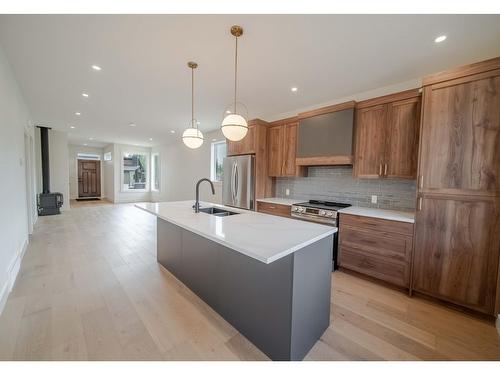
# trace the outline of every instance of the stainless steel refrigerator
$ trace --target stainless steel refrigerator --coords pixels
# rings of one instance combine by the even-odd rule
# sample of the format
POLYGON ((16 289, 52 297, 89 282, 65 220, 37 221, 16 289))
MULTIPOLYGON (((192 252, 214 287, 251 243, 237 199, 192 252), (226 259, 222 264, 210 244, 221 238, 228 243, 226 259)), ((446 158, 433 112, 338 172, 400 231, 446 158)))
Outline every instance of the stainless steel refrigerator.
POLYGON ((224 158, 223 165, 223 179, 222 202, 225 205, 240 208, 252 210, 254 209, 255 201, 255 157, 252 155, 244 155, 242 156, 232 156, 224 158))

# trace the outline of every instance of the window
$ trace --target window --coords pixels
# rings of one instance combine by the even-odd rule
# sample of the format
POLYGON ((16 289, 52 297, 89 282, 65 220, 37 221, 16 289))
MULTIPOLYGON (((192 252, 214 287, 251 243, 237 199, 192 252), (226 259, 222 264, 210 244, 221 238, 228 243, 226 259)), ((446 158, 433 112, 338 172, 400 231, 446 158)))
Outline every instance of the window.
POLYGON ((160 189, 160 167, 159 154, 157 153, 153 153, 151 159, 151 171, 152 191, 159 191, 160 189))
POLYGON ((143 191, 147 189, 147 155, 140 153, 124 153, 123 156, 122 170, 123 172, 123 191, 143 191))
POLYGON ((226 141, 216 141, 211 143, 211 180, 215 182, 222 181, 223 177, 223 159, 227 156, 226 141))
POLYGON ((100 160, 100 155, 91 154, 85 153, 77 153, 77 159, 92 160, 100 160))

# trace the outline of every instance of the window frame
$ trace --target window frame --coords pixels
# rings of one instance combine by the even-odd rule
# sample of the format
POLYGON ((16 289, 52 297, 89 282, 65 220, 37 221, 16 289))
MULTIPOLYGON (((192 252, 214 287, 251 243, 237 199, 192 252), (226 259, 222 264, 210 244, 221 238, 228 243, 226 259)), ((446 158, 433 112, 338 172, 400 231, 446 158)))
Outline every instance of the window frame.
POLYGON ((211 163, 210 172, 210 181, 218 183, 222 182, 222 179, 218 180, 217 181, 216 170, 216 147, 219 145, 224 144, 226 147, 226 158, 227 156, 227 142, 224 140, 217 140, 211 142, 211 154, 210 165, 211 163))
POLYGON ((155 153, 151 153, 151 162, 150 160, 151 172, 150 174, 151 178, 151 182, 150 184, 152 193, 153 192, 160 192, 161 190, 161 164, 160 153, 158 152, 153 152, 155 153), (157 158, 158 170, 158 176, 156 176, 155 170, 154 159, 156 156, 157 158), (155 181, 156 177, 158 177, 158 187, 156 190, 155 185, 155 181))
POLYGON ((99 154, 91 153, 82 153, 78 152, 77 155, 77 160, 90 160, 99 161, 101 160, 101 156, 99 154))
POLYGON ((104 152, 103 155, 103 160, 106 161, 111 162, 113 158, 112 156, 112 152, 110 151, 106 152, 104 152))
POLYGON ((150 153, 146 151, 129 150, 129 151, 121 151, 120 168, 120 182, 121 180, 120 189, 120 193, 142 193, 150 191, 150 178, 149 174, 150 164, 150 153), (141 155, 145 156, 146 163, 145 168, 145 172, 146 180, 144 189, 124 189, 124 157, 129 154, 141 155))

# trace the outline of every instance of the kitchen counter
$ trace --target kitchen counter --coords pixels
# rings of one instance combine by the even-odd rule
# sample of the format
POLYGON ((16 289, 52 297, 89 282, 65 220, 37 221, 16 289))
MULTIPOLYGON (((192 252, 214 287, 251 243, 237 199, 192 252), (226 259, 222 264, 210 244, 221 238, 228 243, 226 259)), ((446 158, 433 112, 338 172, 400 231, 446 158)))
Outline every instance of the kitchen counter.
POLYGON ((157 261, 203 300, 271 359, 276 360, 302 360, 330 324, 331 284, 333 237, 337 228, 201 202, 201 207, 217 207, 240 214, 220 217, 201 212, 196 214, 192 208, 194 201, 180 202, 140 203, 137 207, 157 216, 157 261))
POLYGON ((195 201, 182 201, 178 202, 140 203, 135 206, 155 215, 160 218, 169 222, 264 263, 268 264, 286 256, 336 232, 337 228, 250 211, 238 209, 210 203, 200 202, 201 207, 217 207, 236 212, 241 214, 224 217, 219 217, 204 213, 194 213, 192 207, 195 201))
POLYGON ((388 220, 399 221, 403 222, 414 223, 415 219, 415 213, 410 211, 401 211, 380 209, 374 208, 360 207, 350 206, 352 207, 345 208, 338 211, 339 213, 370 217, 388 220))
POLYGON ((301 203, 302 203, 306 200, 302 199, 302 200, 293 199, 281 198, 274 197, 270 198, 263 198, 257 199, 257 202, 261 202, 273 204, 277 204, 290 206, 294 204, 301 203))

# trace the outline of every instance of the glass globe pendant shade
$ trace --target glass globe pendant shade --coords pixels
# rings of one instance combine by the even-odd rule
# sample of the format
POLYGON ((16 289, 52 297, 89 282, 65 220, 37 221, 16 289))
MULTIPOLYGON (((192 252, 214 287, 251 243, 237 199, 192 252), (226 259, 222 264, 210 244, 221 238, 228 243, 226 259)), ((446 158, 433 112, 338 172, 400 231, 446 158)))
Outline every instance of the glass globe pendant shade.
POLYGON ((198 148, 202 145, 204 140, 202 132, 197 129, 197 128, 192 127, 187 129, 183 132, 182 139, 184 144, 189 148, 194 149, 198 148))
POLYGON ((221 127, 224 136, 231 141, 239 141, 243 139, 246 135, 248 131, 248 126, 247 122, 243 116, 236 114, 228 114, 223 120, 221 127))

